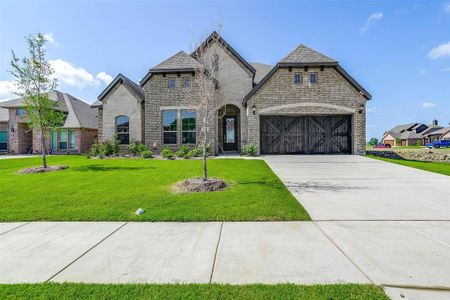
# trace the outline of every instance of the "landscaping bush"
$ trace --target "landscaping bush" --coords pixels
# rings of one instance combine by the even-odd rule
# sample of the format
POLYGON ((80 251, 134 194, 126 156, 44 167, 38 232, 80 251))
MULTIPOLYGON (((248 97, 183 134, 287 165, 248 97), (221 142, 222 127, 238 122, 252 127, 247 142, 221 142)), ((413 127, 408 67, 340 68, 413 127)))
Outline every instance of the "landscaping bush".
POLYGON ((248 145, 244 145, 242 151, 243 155, 248 156, 257 156, 257 149, 255 145, 251 144, 246 144, 248 145))
MULTIPOLYGON (((191 157, 202 157, 203 155, 203 150, 202 146, 198 146, 189 151, 190 158, 191 157)), ((212 149, 211 145, 207 144, 209 145, 206 145, 206 150, 207 156, 209 155, 212 149)))
POLYGON ((166 147, 164 147, 161 152, 161 156, 166 159, 173 159, 174 157, 174 153, 170 148, 166 147))
POLYGON ((101 158, 111 156, 116 156, 118 153, 119 149, 118 144, 118 142, 115 138, 113 141, 109 141, 104 143, 98 143, 96 140, 94 143, 91 147, 88 153, 88 157, 92 156, 101 158))
POLYGON ((190 156, 189 154, 190 150, 189 146, 185 145, 184 145, 179 148, 179 149, 175 154, 177 157, 184 158, 188 159, 190 156))
POLYGON ((136 143, 132 142, 134 143, 131 143, 128 147, 129 152, 133 155, 139 155, 140 153, 138 149, 138 145, 140 144, 136 143))
POLYGON ((153 152, 151 150, 147 149, 148 150, 142 150, 144 151, 140 152, 141 157, 144 158, 152 158, 153 156, 153 152))
POLYGON ((128 147, 129 152, 135 156, 140 156, 145 158, 149 158, 150 157, 154 154, 152 152, 145 144, 137 143, 131 143, 128 147), (149 157, 145 157, 144 154, 145 152, 145 155, 149 155, 150 152, 150 156, 149 157))

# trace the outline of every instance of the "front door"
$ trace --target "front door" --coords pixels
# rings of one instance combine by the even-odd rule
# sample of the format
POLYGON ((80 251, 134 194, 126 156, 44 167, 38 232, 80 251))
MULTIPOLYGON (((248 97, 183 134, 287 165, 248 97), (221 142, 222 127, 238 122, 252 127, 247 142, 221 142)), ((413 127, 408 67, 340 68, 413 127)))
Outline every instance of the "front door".
POLYGON ((238 149, 237 144, 238 146, 237 139, 237 120, 236 116, 225 116, 224 119, 223 126, 224 126, 223 130, 224 134, 223 141, 224 151, 237 151, 238 149))

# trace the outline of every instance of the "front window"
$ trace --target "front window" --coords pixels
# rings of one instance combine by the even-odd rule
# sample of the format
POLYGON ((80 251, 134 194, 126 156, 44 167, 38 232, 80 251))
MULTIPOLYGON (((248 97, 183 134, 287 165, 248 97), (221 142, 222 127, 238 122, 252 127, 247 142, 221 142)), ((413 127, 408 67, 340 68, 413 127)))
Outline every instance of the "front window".
POLYGON ((0 151, 5 152, 3 151, 7 151, 7 144, 8 140, 7 131, 0 131, 0 151))
POLYGON ((294 76, 294 83, 297 84, 301 84, 302 80, 301 75, 301 73, 295 73, 294 76))
POLYGON ((68 133, 67 129, 61 129, 59 133, 59 149, 62 150, 67 150, 68 148, 68 133))
POLYGON ((185 144, 195 144, 196 142, 196 111, 183 110, 181 111, 182 131, 182 143, 185 144))
POLYGON ((25 116, 26 112, 24 108, 17 108, 16 111, 16 115, 21 117, 24 116, 25 116))
POLYGON ((190 88, 190 78, 184 78, 183 83, 183 87, 186 88, 190 88))
POLYGON ((169 78, 168 81, 168 88, 171 89, 175 88, 176 86, 176 79, 174 78, 169 78))
POLYGON ((58 148, 58 144, 57 144, 58 142, 57 137, 58 133, 56 129, 54 129, 52 130, 51 139, 51 149, 53 150, 57 150, 58 148))
POLYGON ((119 116, 117 117, 116 118, 116 130, 117 138, 119 142, 119 144, 125 144, 125 145, 129 144, 129 118, 126 116, 119 116))
POLYGON ((310 76, 310 83, 312 84, 316 84, 317 82, 317 73, 311 73, 310 76))
POLYGON ((177 144, 177 110, 166 110, 168 111, 163 111, 163 143, 166 144, 177 144))
POLYGON ((75 131, 76 130, 72 129, 70 130, 69 131, 69 146, 70 150, 74 150, 76 147, 75 135, 75 131))

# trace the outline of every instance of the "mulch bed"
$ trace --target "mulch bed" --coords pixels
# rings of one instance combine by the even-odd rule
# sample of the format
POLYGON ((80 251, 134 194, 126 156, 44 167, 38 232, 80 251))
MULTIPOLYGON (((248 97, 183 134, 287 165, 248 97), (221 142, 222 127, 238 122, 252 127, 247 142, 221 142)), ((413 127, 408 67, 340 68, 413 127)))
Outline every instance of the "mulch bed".
POLYGON ((195 178, 193 179, 187 179, 182 181, 175 184, 174 188, 175 192, 180 193, 204 192, 209 192, 220 191, 226 188, 228 184, 224 180, 217 178, 209 178, 206 181, 201 178, 195 178))
POLYGON ((24 169, 17 171, 17 174, 29 174, 42 173, 55 171, 67 169, 69 167, 65 165, 57 165, 55 166, 47 166, 47 168, 43 168, 42 166, 38 167, 33 167, 24 169))

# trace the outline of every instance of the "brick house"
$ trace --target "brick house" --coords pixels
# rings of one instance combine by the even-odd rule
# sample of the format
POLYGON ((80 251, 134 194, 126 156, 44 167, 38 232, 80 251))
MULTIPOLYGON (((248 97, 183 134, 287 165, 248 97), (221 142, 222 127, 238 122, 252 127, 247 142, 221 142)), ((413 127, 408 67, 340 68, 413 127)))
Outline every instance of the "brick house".
MULTIPOLYGON (((53 129, 48 140, 47 150, 52 154, 77 154, 86 152, 91 146, 94 140, 98 135, 98 123, 96 113, 88 104, 68 94, 57 91, 52 91, 48 93, 50 99, 56 102, 58 109, 65 114, 65 118, 64 125, 60 128, 53 129)), ((0 151, 17 154, 41 153, 41 145, 40 132, 30 129, 26 121, 25 101, 24 97, 7 101, 0 102, 0 151)))
POLYGON ((431 142, 438 140, 446 133, 443 127, 438 125, 438 121, 434 119, 431 124, 417 123, 410 123, 406 124, 398 125, 387 131, 384 134, 381 141, 384 144, 388 144, 392 146, 409 146, 424 145, 431 142), (441 133, 442 129, 444 131, 441 133))
POLYGON ((260 63, 249 63, 217 33, 213 32, 202 45, 206 49, 199 58, 196 53, 179 52, 152 68, 138 84, 120 74, 114 80, 101 94, 92 106, 98 109, 99 131, 99 140, 110 140, 115 133, 119 135, 120 143, 141 142, 158 152, 165 146, 175 149, 184 144, 195 145, 201 132, 200 121, 204 112, 197 98, 198 88, 194 82, 198 65, 220 54, 223 58, 217 76, 218 88, 223 96, 209 114, 213 119, 206 131, 216 154, 241 151, 245 144, 254 144, 260 154, 327 154, 336 153, 365 154, 366 102, 372 96, 334 60, 304 45, 300 45, 274 66, 260 63))

